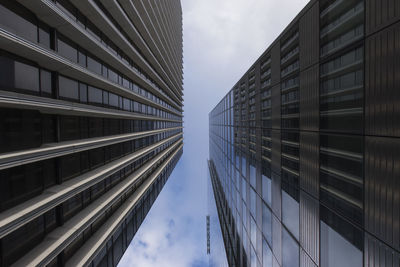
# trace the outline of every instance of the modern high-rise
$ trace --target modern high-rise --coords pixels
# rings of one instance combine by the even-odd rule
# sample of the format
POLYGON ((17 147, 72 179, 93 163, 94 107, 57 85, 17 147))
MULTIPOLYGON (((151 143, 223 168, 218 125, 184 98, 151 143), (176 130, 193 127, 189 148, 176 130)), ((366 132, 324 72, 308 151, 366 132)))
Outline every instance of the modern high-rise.
POLYGON ((287 267, 306 266, 337 267, 380 266, 400 267, 400 0, 311 0, 209 114, 210 144, 210 172, 229 264, 233 266, 280 266, 287 267))
POLYGON ((64 0, 0 0, 0 266, 116 266, 182 154, 182 115, 183 108, 182 59, 182 14, 180 1, 64 0))

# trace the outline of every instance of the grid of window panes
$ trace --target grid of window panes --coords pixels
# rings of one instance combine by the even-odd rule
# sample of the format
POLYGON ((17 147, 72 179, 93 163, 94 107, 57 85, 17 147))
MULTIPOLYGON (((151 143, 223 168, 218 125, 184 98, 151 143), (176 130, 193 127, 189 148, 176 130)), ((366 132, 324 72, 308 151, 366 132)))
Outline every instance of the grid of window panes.
MULTIPOLYGON (((80 262, 76 265, 116 266, 171 172, 182 154, 182 66, 179 59, 165 61, 164 57, 171 57, 167 51, 153 50, 157 43, 152 44, 148 36, 141 36, 137 23, 131 20, 132 14, 124 8, 125 3, 113 2, 117 8, 111 12, 98 0, 88 2, 61 0, 34 2, 5 0, 0 2, 0 28, 2 41, 0 45, 0 167, 0 266, 20 265, 62 266, 80 262), (130 22, 122 26, 124 20, 130 22)), ((156 34, 168 28, 173 40, 181 40, 180 0, 169 2, 178 8, 170 13, 177 18, 177 26, 153 26, 156 34)), ((175 53, 178 59, 181 46, 176 42, 175 53)), ((160 14, 169 7, 161 5, 160 14)))
POLYGON ((210 160, 214 165, 216 181, 214 190, 222 192, 218 200, 225 216, 226 238, 230 240, 229 247, 236 242, 241 242, 229 253, 235 253, 234 264, 241 266, 280 266, 285 267, 308 266, 348 267, 353 266, 399 266, 400 258, 398 232, 398 185, 395 180, 398 170, 393 164, 397 159, 386 145, 398 146, 398 136, 394 133, 397 126, 392 116, 398 96, 392 91, 395 75, 397 34, 400 22, 399 12, 391 22, 385 21, 398 1, 333 0, 316 0, 310 2, 277 40, 271 45, 210 114, 210 160), (380 95, 387 93, 396 100, 391 102, 380 95), (226 115, 233 109, 233 124, 226 115), (253 121, 253 96, 257 112, 253 121), (272 116, 281 122, 272 127, 272 116), (229 127, 234 131, 230 138, 226 134, 229 127), (364 78, 364 68, 371 77, 364 78), (256 80, 253 94, 254 71, 256 80))
POLYGON ((336 1, 321 1, 320 22, 320 126, 321 130, 320 139, 320 210, 321 266, 361 266, 363 262, 363 239, 362 235, 363 215, 364 176, 363 171, 364 139, 361 135, 363 131, 363 117, 364 101, 363 96, 364 86, 364 46, 363 42, 364 30, 364 0, 354 0, 344 1, 338 0, 336 1), (339 258, 333 263, 332 258, 341 250, 346 251, 352 261, 339 258))

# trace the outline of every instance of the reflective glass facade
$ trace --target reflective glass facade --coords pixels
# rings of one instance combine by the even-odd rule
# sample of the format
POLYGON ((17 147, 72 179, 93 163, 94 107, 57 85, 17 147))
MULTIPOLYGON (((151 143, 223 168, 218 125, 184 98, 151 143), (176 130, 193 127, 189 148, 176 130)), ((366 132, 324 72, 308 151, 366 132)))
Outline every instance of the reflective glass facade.
POLYGON ((0 266, 116 266, 181 156, 183 147, 182 124, 183 92, 182 77, 182 14, 180 1, 81 1, 76 0, 22 1, 1 0, 0 5, 0 266))
POLYGON ((213 183, 217 205, 226 223, 222 223, 229 266, 338 266, 400 266, 400 251, 399 217, 400 211, 399 155, 400 143, 400 126, 398 106, 400 82, 398 78, 400 71, 400 4, 393 0, 338 0, 334 1, 312 0, 305 7, 209 114, 210 144, 210 172, 213 183))

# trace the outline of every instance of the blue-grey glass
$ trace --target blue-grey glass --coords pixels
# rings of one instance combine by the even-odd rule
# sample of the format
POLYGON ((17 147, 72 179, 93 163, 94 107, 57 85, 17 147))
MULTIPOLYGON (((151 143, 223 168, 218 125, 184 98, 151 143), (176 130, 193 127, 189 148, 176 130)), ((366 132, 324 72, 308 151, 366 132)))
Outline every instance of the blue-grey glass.
POLYGON ((321 221, 320 225, 321 255, 321 266, 326 267, 361 267, 363 263, 363 252, 356 247, 348 241, 333 229, 322 221, 321 221))
POLYGON ((88 86, 88 94, 89 102, 94 103, 102 104, 102 90, 99 89, 91 86, 88 86))
POLYGON ((250 183, 255 189, 256 187, 256 168, 254 166, 250 165, 250 183))
POLYGON ((272 258, 273 258, 271 249, 270 248, 265 239, 263 239, 263 267, 271 267, 272 265, 272 258))
POLYGON ((272 244, 272 215, 270 210, 263 202, 262 216, 263 232, 264 236, 270 245, 272 244))
POLYGON ((247 209, 245 203, 246 202, 242 202, 242 206, 243 210, 242 211, 242 215, 243 223, 244 227, 247 227, 247 209))
POLYGON ((253 246, 251 246, 251 253, 250 257, 251 261, 251 267, 257 267, 257 259, 255 251, 253 246))
POLYGON ((282 230, 282 266, 285 267, 295 267, 299 266, 299 245, 286 230, 284 227, 282 230))
POLYGON ((257 195, 253 188, 251 186, 250 188, 250 210, 253 216, 256 217, 256 207, 257 195))
POLYGON ((256 223, 253 217, 251 215, 250 218, 250 223, 251 221, 250 230, 250 234, 251 242, 253 247, 256 247, 257 243, 257 228, 256 223))
POLYGON ((244 157, 243 156, 241 161, 242 163, 242 175, 245 176, 246 176, 246 158, 244 157))
POLYGON ((247 202, 247 185, 246 181, 244 177, 241 177, 242 183, 242 196, 244 201, 247 202))
POLYGON ((271 180, 269 177, 262 175, 262 195, 265 202, 270 206, 271 206, 271 198, 272 194, 271 189, 271 180))
POLYGON ((285 225, 296 238, 298 241, 299 239, 299 203, 283 190, 282 191, 282 220, 285 225))

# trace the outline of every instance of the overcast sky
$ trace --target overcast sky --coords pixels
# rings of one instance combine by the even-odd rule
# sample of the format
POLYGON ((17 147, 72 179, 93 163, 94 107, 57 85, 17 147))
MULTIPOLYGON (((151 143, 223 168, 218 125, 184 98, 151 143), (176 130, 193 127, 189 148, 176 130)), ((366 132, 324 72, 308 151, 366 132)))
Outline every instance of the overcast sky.
POLYGON ((209 266, 206 254, 207 175, 208 141, 208 113, 231 88, 307 3, 307 0, 181 0, 183 9, 184 47, 184 152, 182 157, 120 262, 120 266, 156 267, 160 266, 164 267, 209 266))

